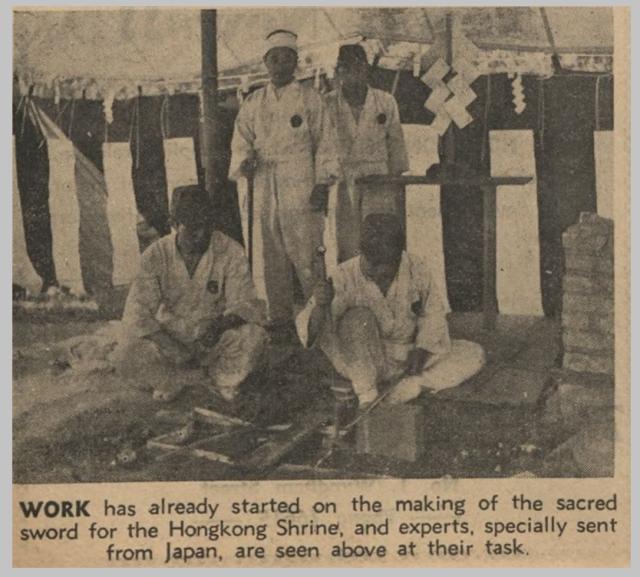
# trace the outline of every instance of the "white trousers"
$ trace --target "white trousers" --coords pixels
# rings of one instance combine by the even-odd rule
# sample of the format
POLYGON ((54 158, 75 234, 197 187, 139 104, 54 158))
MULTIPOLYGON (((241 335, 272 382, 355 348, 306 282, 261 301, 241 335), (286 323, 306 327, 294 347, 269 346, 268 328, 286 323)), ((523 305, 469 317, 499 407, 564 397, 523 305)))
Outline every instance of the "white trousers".
MULTIPOLYGON (((335 326, 326 328, 319 343, 321 348, 332 363, 337 372, 351 381, 353 391, 361 404, 373 401, 378 394, 377 385, 381 382, 401 377, 406 368, 406 361, 397 361, 388 355, 374 315, 368 308, 356 307, 346 311, 335 326)), ((447 353, 430 357, 420 375, 403 377, 395 387, 393 392, 387 397, 387 402, 392 403, 406 402, 416 397, 424 390, 435 392, 457 386, 478 372, 485 364, 484 351, 479 344, 462 340, 453 340, 451 350, 447 353)))
POLYGON ((318 246, 322 245, 323 214, 310 211, 310 196, 314 183, 306 178, 297 178, 291 167, 275 163, 258 170, 254 179, 253 232, 253 278, 259 295, 267 300, 269 319, 274 322, 290 321, 293 317, 294 291, 294 273, 300 282, 305 300, 309 298, 320 277, 318 246))
POLYGON ((179 390, 187 386, 205 383, 216 388, 227 399, 233 398, 239 386, 249 374, 259 367, 268 341, 268 333, 261 327, 254 324, 246 324, 235 329, 227 330, 216 344, 200 361, 200 367, 196 369, 178 368, 166 358, 158 346, 150 340, 142 338, 125 338, 114 354, 116 369, 122 377, 142 388, 149 388, 155 391, 168 392, 179 390))

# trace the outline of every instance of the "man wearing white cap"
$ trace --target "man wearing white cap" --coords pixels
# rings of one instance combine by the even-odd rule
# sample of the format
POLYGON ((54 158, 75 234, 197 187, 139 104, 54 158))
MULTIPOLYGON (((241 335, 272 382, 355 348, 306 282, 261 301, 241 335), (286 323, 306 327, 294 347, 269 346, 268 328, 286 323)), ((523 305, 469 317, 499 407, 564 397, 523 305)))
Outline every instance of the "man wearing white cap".
POLYGON ((256 261, 263 272, 270 320, 277 323, 291 320, 293 315, 293 289, 292 264, 307 299, 318 280, 314 259, 322 237, 323 214, 311 210, 311 200, 324 192, 337 175, 338 169, 332 126, 319 93, 295 80, 294 75, 297 65, 297 35, 287 30, 277 30, 268 35, 264 61, 270 77, 270 83, 249 95, 241 107, 236 120, 232 144, 230 179, 237 180, 242 177, 253 180, 254 207, 253 222, 254 272, 256 261))

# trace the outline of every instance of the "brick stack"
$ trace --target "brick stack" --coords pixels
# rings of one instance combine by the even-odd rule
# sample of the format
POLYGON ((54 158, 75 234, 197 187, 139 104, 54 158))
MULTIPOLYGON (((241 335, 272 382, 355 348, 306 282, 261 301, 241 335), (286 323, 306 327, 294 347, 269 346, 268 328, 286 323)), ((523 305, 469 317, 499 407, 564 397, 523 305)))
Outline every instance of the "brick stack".
POLYGON ((562 367, 572 371, 614 375, 614 256, 613 221, 590 213, 582 213, 578 223, 568 228, 563 235, 563 243, 565 254, 565 275, 563 279, 563 298, 562 329, 564 354, 562 367))
POLYGON ((564 350, 562 368, 552 372, 554 387, 546 401, 541 418, 539 431, 542 437, 549 435, 546 443, 562 442, 545 457, 541 475, 555 477, 605 477, 614 475, 615 420, 614 345, 614 254, 613 221, 588 213, 582 213, 578 223, 567 229, 563 236, 565 259, 565 274, 563 281, 562 340, 564 350))

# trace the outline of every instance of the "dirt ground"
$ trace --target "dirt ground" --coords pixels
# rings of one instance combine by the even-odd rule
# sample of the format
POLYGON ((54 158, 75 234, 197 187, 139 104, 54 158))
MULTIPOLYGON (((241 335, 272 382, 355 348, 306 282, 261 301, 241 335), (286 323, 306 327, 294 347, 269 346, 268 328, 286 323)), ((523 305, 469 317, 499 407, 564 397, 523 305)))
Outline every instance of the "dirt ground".
MULTIPOLYGON (((178 455, 158 461, 145 448, 147 440, 178 426, 170 417, 198 406, 235 414, 263 425, 293 420, 313 403, 330 413, 331 401, 327 381, 332 377, 324 358, 276 338, 269 369, 248 384, 242 401, 231 408, 222 406, 205 390, 188 390, 167 406, 152 400, 150 393, 125 386, 113 374, 103 370, 80 376, 58 369, 53 362, 59 353, 57 344, 69 337, 93 333, 106 321, 14 318, 13 405, 13 477, 15 483, 53 483, 123 481, 244 479, 248 473, 224 464, 178 455), (112 464, 123 450, 136 451, 137 459, 130 465, 112 464)), ((452 336, 476 340, 485 347, 489 363, 479 376, 446 394, 421 396, 417 401, 424 415, 424 454, 415 462, 358 454, 351 450, 336 450, 317 471, 310 468, 324 452, 321 435, 314 435, 301 449, 287 458, 288 464, 267 473, 270 478, 346 478, 374 476, 422 477, 499 477, 520 474, 544 474, 543 456, 561 441, 562 431, 541 430, 537 425, 545 375, 557 355, 557 325, 548 319, 501 318, 497 330, 489 333, 482 331, 480 315, 462 314, 450 318, 452 336)), ((241 443, 229 450, 247 451, 253 446, 241 443)))

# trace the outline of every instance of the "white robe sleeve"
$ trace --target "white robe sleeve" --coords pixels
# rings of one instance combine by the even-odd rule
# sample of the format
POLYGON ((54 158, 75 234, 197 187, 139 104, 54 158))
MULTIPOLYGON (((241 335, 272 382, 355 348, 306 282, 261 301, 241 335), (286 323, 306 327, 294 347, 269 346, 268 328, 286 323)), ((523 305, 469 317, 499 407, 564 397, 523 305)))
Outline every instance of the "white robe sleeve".
POLYGON ((411 274, 420 295, 420 310, 418 311, 416 347, 424 349, 435 355, 444 354, 451 350, 451 345, 445 307, 427 267, 414 257, 412 261, 412 267, 411 274))
POLYGON ((409 164, 408 155, 398 109, 395 98, 390 94, 387 103, 389 122, 387 134, 387 144, 389 168, 389 174, 397 175, 409 170, 409 164))
POLYGON ((305 306, 298 314, 295 320, 296 330, 300 341, 304 348, 310 348, 308 331, 311 314, 316 305, 313 295, 307 302, 305 306))
POLYGON ((313 96, 308 96, 307 107, 308 118, 314 154, 315 184, 325 184, 333 182, 340 174, 336 147, 337 135, 329 113, 320 95, 314 91, 307 93, 313 96))
POLYGON ((251 99, 247 99, 241 106, 235 121, 234 130, 231 145, 231 157, 229 171, 229 179, 236 181, 243 177, 240 171, 240 167, 243 161, 253 156, 255 152, 254 147, 255 136, 253 112, 254 107, 251 99))
POLYGON ((140 267, 138 273, 131 286, 127 298, 123 318, 123 324, 127 337, 142 338, 155 333, 161 330, 161 325, 155 318, 161 303, 160 270, 160 255, 153 245, 141 255, 140 267))
POLYGON ((248 261, 241 246, 234 241, 229 240, 228 248, 230 260, 226 272, 224 281, 226 302, 224 315, 236 314, 247 322, 262 325, 266 324, 266 316, 265 303, 258 299, 250 273, 248 261))
MULTIPOLYGON (((334 289, 334 297, 331 306, 331 322, 335 324, 352 304, 348 289, 347 275, 345 274, 344 267, 338 266, 331 278, 334 289)), ((301 343, 305 348, 309 348, 315 343, 309 343, 309 338, 308 331, 311 315, 316 305, 315 299, 312 295, 304 307, 298 314, 295 320, 296 330, 301 343)), ((323 330, 327 330, 326 324, 323 330)))

